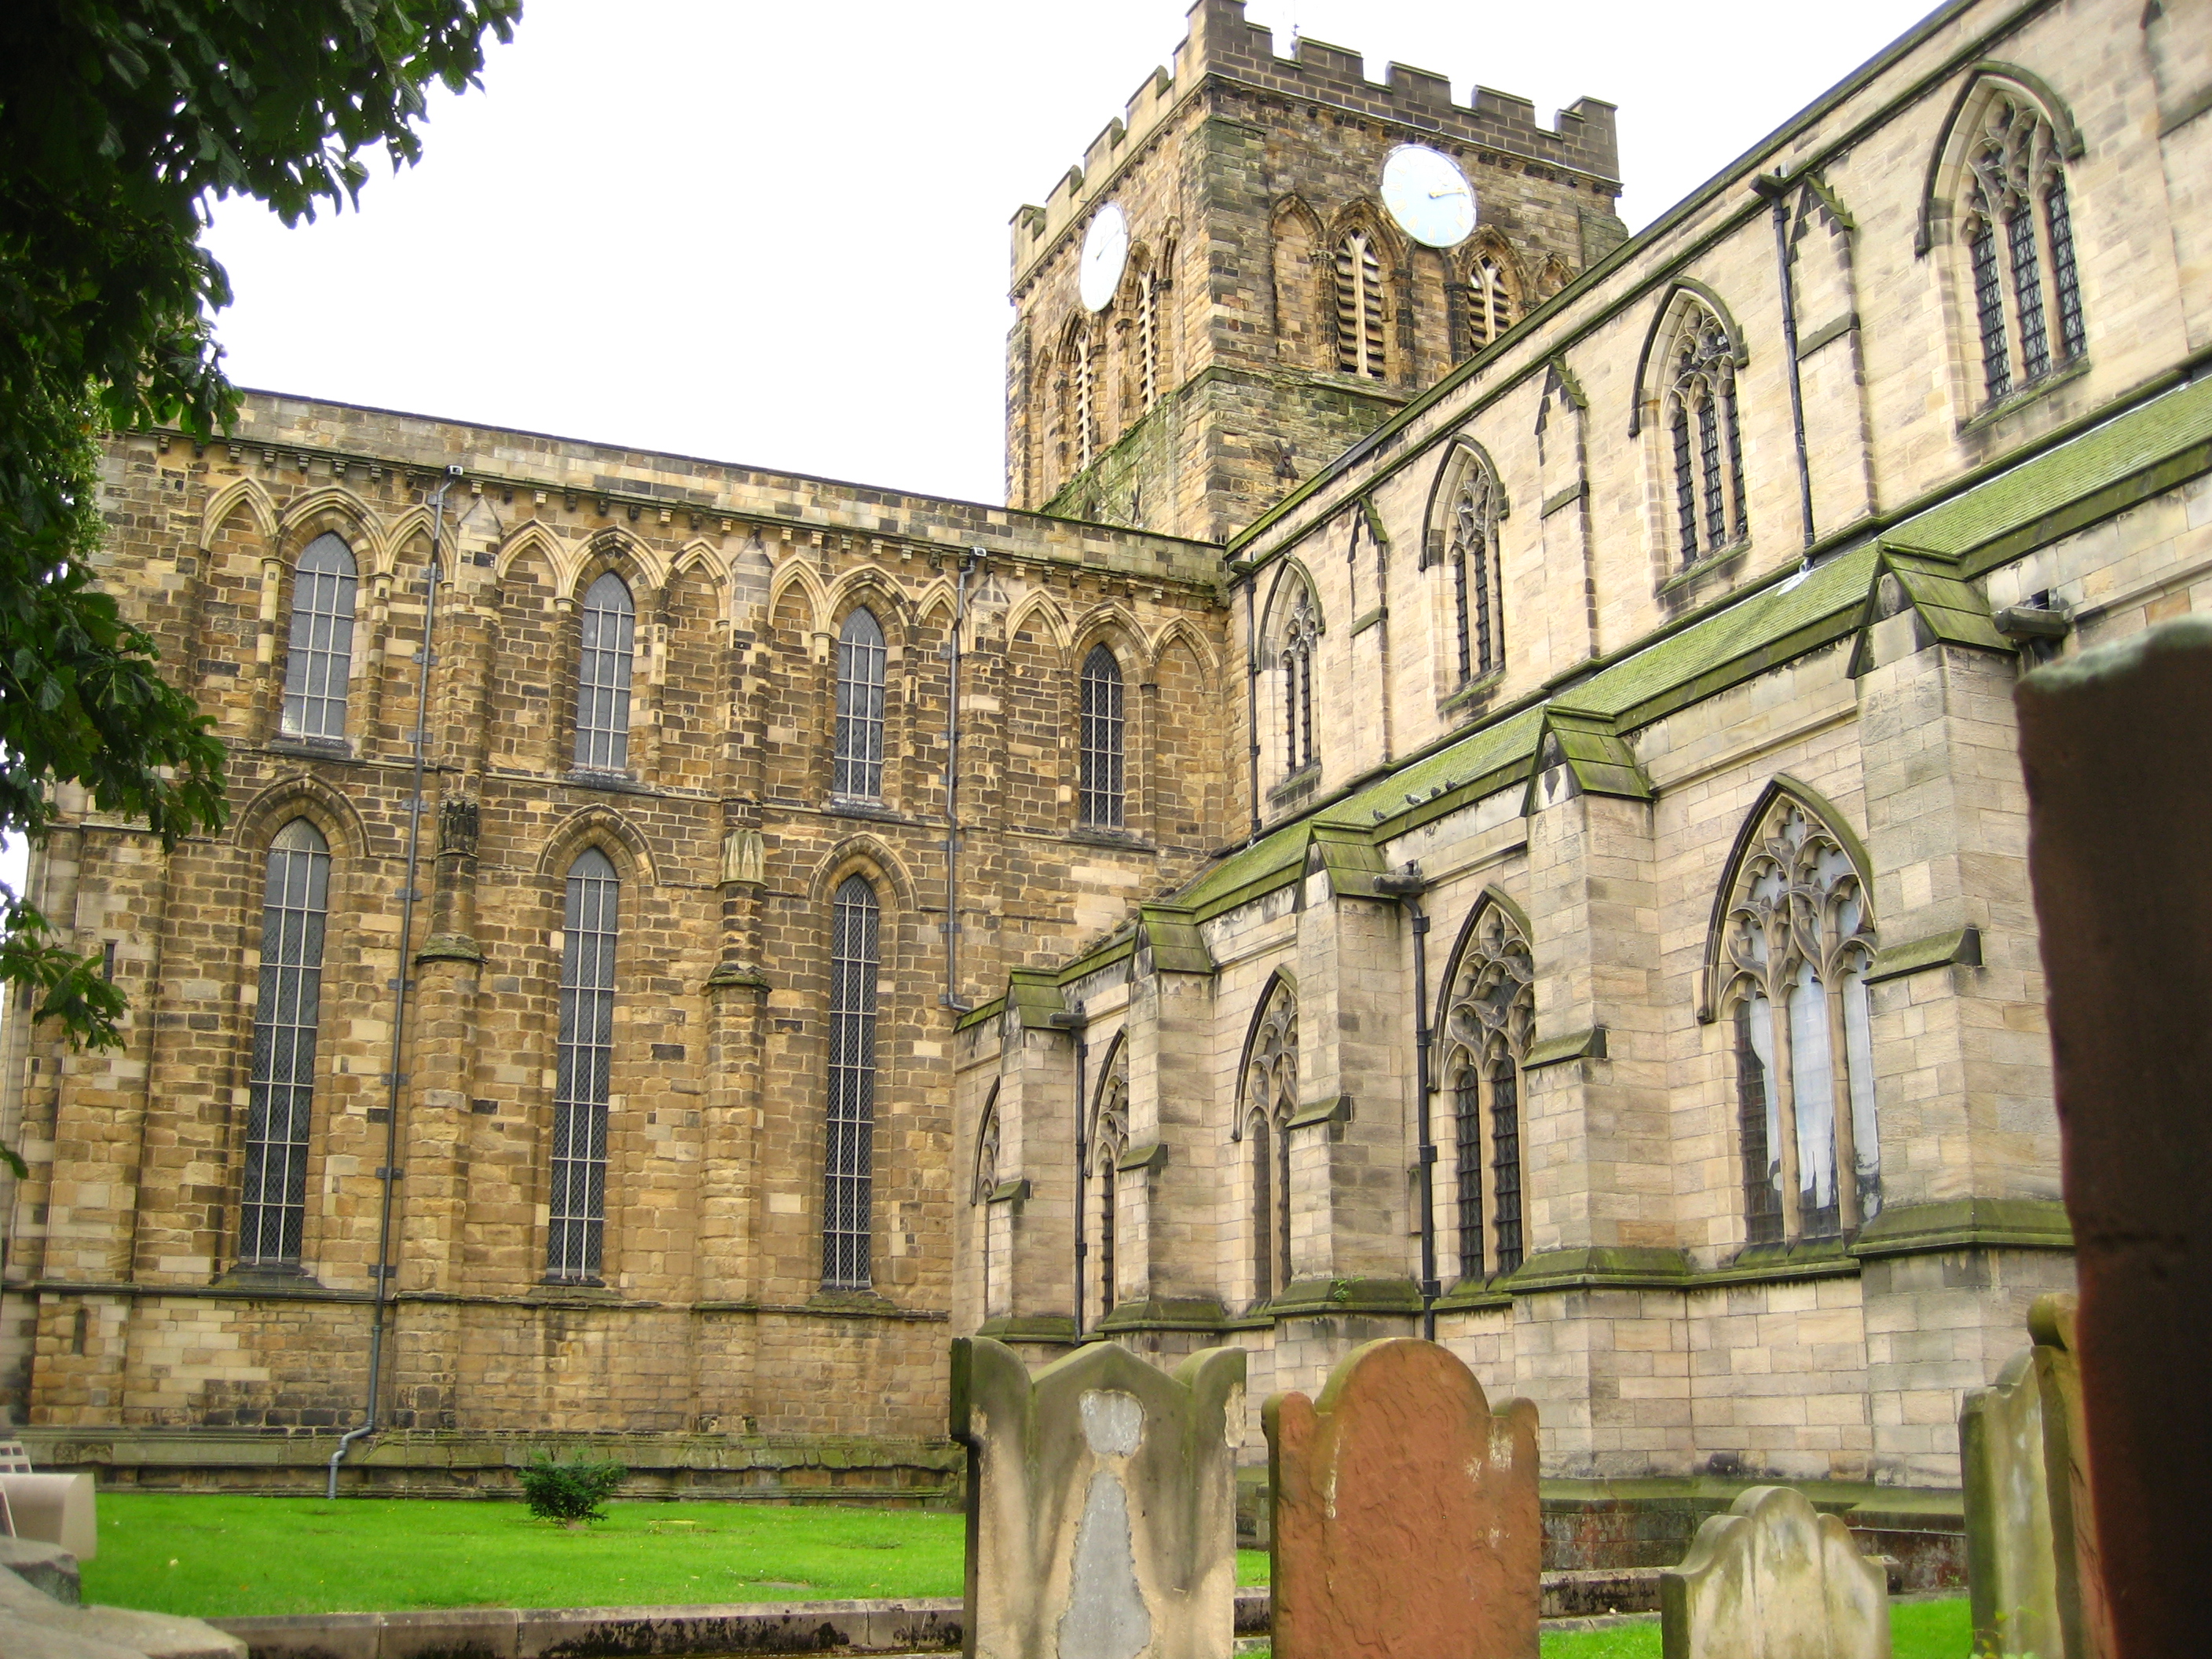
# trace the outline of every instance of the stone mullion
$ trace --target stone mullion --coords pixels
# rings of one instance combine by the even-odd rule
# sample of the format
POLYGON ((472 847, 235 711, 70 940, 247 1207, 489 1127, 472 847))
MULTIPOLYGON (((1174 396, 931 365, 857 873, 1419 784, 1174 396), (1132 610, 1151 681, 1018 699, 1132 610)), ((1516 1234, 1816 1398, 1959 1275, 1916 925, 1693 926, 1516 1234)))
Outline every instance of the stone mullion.
POLYGON ((1780 1199, 1784 1239, 1793 1242, 1802 1237, 1804 1230, 1795 1096, 1794 1044, 1789 1004, 1790 958, 1784 958, 1784 969, 1770 988, 1771 1028, 1773 1034, 1773 1091, 1777 1104, 1777 1146, 1769 1151, 1778 1157, 1781 1188, 1780 1199))
POLYGON ((1834 1125, 1833 1139, 1840 1228, 1848 1233, 1860 1224, 1856 1184, 1855 1126, 1851 1120, 1850 1058, 1846 1043, 1840 975, 1822 975, 1823 1006, 1828 1019, 1831 1061, 1831 1091, 1834 1125))

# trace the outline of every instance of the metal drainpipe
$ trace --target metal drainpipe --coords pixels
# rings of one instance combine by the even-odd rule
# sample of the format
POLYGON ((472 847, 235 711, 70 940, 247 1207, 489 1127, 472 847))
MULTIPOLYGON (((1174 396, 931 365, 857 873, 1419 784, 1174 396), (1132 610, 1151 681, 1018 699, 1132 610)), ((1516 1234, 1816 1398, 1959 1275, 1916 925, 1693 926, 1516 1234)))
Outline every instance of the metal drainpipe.
POLYGON ((958 771, 960 672, 962 659, 962 633, 965 620, 965 589, 969 574, 985 556, 985 549, 973 545, 958 566, 956 576, 956 609, 947 653, 950 665, 947 726, 945 870, 947 886, 947 918, 945 927, 945 988, 940 1004, 957 1014, 968 1012, 969 1006, 959 995, 958 958, 958 771))
POLYGON ((434 622, 442 543, 442 507, 447 493, 463 474, 459 465, 448 465, 444 479, 431 495, 432 544, 426 577, 426 607, 418 671, 417 715, 415 726, 405 881, 394 992, 387 1091, 386 1163, 378 1172, 382 1188, 371 1328, 365 1423, 344 1435, 330 1461, 328 1496, 335 1500, 339 1465, 355 1439, 376 1432, 391 1272, 390 1250, 397 1183, 399 1178, 398 1127, 403 1079, 401 1069, 409 979, 412 918, 416 903, 428 738, 428 700, 434 651, 434 622))
POLYGON ((1395 899, 1410 916, 1416 982, 1417 1159, 1420 1212, 1421 1285, 1424 1338, 1435 1340, 1435 1304, 1441 1293, 1437 1268, 1434 1196, 1434 1169, 1437 1155, 1431 1127, 1431 1033, 1427 1017, 1425 943, 1430 924, 1419 902, 1425 884, 1417 864, 1409 861, 1402 872, 1374 878, 1376 891, 1395 899))
POLYGON ((1800 491, 1803 544, 1808 549, 1816 538, 1795 314, 1794 278, 1789 249, 1786 185, 1779 175, 1759 177, 1753 181, 1753 189, 1772 201, 1782 313, 1782 323, 1800 491))

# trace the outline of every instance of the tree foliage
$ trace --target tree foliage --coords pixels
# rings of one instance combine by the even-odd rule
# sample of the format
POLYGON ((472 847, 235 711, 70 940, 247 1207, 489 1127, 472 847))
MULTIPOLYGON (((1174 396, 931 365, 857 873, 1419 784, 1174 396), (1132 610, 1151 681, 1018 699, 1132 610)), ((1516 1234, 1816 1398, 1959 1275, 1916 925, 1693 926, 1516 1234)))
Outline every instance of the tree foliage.
MULTIPOLYGON (((210 316, 231 298, 224 272, 199 241, 210 198, 246 194, 267 203, 289 224, 354 201, 368 172, 362 155, 380 147, 396 165, 416 161, 428 88, 474 85, 489 34, 508 40, 521 0, 8 0, 0 6, 0 831, 38 839, 52 821, 58 784, 79 784, 97 810, 142 821, 167 844, 223 823, 222 749, 186 694, 161 678, 154 646, 99 588, 100 439, 108 431, 164 424, 210 437, 234 415, 238 396, 223 375, 210 316)), ((0 887, 0 981, 36 995, 36 1015, 58 1018, 79 1043, 115 1045, 124 1000, 25 902, 0 887)))

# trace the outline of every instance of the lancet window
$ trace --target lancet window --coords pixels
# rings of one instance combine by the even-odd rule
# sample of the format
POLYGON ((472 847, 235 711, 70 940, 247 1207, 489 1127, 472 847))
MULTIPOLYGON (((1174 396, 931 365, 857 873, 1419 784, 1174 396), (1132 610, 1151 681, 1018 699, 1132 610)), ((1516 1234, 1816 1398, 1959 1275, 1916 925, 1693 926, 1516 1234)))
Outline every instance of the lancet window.
POLYGON ((357 581, 356 563, 344 540, 332 532, 318 535, 302 552, 295 574, 281 727, 287 735, 342 739, 345 728, 357 581))
POLYGON ((1717 962, 1722 985, 1717 1002, 1735 1050, 1747 1242, 1754 1244, 1834 1236, 1861 1225, 1880 1210, 1880 1153, 1868 977, 1875 952, 1875 933, 1861 872, 1839 833, 1796 798, 1782 793, 1765 808, 1732 878, 1717 962))
POLYGON ((1249 1175, 1249 1215, 1254 1303, 1263 1303, 1289 1285, 1291 1261, 1289 1120, 1295 1114, 1297 1098, 1297 1025, 1295 993, 1286 981, 1276 981, 1255 1022, 1246 1061, 1243 1109, 1249 1175))
POLYGON ((979 1135, 975 1176, 969 1201, 978 1212, 977 1228, 980 1284, 984 1318, 991 1317, 1000 1305, 994 1275, 992 1199, 1000 1182, 999 1169, 1002 1135, 995 1091, 985 1110, 979 1135))
POLYGON ((829 1289, 866 1289, 871 1284, 872 1155, 881 908, 868 880, 857 874, 845 879, 836 891, 833 907, 823 1266, 823 1283, 829 1289))
POLYGON ((1501 496, 1496 480, 1481 456, 1468 452, 1450 504, 1446 558, 1453 599, 1458 683, 1480 678, 1504 665, 1503 606, 1498 544, 1501 496))
POLYGON ((1118 1044, 1100 1088, 1097 1109, 1090 1146, 1097 1217, 1095 1234, 1097 1310, 1101 1319, 1117 1304, 1118 1188, 1119 1161, 1127 1145, 1129 1072, 1126 1044, 1118 1044))
POLYGON ((1675 518, 1680 559, 1686 565, 1737 544, 1748 535, 1738 414, 1737 353, 1720 319, 1700 305, 1687 307, 1667 362, 1665 426, 1671 446, 1675 518))
POLYGON ((295 818, 282 829, 270 843, 266 866, 258 988, 255 1007, 250 1097, 238 1256, 242 1264, 263 1267, 296 1267, 301 1256, 307 1157, 319 1020, 319 994, 331 860, 326 840, 307 818, 295 818))
POLYGON ((1510 1272, 1520 1266, 1524 1254, 1521 1139, 1522 1067, 1533 1031, 1533 964, 1528 940, 1504 905, 1485 904, 1460 954, 1449 982, 1443 1022, 1444 1075, 1451 1090, 1455 1143, 1454 1188, 1460 1275, 1464 1280, 1510 1272))
POLYGON ((2064 168, 2051 123, 2024 100, 2001 94, 1990 99, 1966 155, 1963 221, 1984 392, 1990 402, 2001 399, 2075 361, 2086 349, 2086 331, 2064 168))
POLYGON ((881 795, 884 748, 884 693, 887 651, 881 627, 871 611, 864 607, 854 611, 843 624, 838 645, 835 743, 832 787, 837 796, 873 800, 881 795))
POLYGON ((619 577, 611 572, 601 574, 587 589, 582 606, 576 728, 576 765, 586 769, 620 772, 629 766, 628 736, 634 647, 635 608, 630 591, 619 577))
POLYGON ((1096 458, 1099 448, 1098 391, 1091 325, 1087 319, 1077 322, 1068 337, 1066 369, 1071 407, 1070 426, 1073 442, 1075 470, 1088 468, 1096 458))
POLYGON ((1317 755, 1314 728, 1314 662, 1320 627, 1310 592, 1301 588, 1285 623, 1280 659, 1283 674, 1283 707, 1285 775, 1294 774, 1316 763, 1317 755))
POLYGON ((1337 367, 1342 373, 1380 380, 1385 376, 1384 329, 1381 262, 1374 240, 1367 232, 1355 232, 1342 238, 1336 252, 1337 367))
POLYGON ((1079 820, 1085 826, 1121 829, 1125 817, 1125 746, 1124 685, 1121 672, 1112 650, 1103 642, 1091 648, 1082 669, 1079 746, 1079 820))
POLYGON ((568 872, 563 920, 547 1272, 548 1279, 592 1282, 600 1278, 603 1254, 619 883, 614 866, 603 851, 592 847, 580 854, 568 872))

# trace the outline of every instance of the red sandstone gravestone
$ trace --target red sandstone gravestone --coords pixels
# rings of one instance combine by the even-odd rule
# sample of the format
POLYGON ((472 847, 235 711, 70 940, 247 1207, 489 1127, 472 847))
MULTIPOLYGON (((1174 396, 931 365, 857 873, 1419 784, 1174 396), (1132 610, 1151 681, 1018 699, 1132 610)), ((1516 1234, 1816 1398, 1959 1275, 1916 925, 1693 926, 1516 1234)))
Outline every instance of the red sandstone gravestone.
POLYGON ((1297 1392, 1272 1396, 1264 1407, 1273 1492, 1273 1651, 1277 1659, 1534 1659, 1537 1653, 1541 1561, 1536 1407, 1526 1400, 1506 1401, 1494 1414, 1474 1375, 1447 1348, 1415 1339, 1389 1339, 1358 1347, 1334 1369, 1317 1402, 1297 1392))

